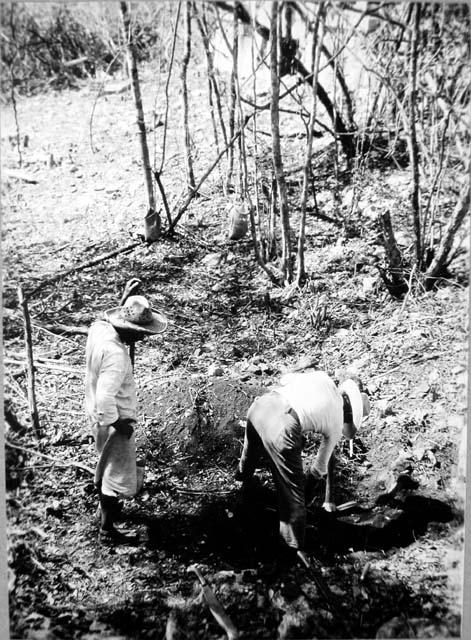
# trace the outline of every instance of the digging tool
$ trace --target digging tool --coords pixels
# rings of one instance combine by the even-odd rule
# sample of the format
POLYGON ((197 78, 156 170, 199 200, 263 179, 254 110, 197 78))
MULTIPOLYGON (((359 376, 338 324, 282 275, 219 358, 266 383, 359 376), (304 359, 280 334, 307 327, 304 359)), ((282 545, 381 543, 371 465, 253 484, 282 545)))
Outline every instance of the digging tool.
POLYGON ((202 586, 202 591, 208 605, 213 616, 221 627, 225 630, 229 640, 234 640, 240 637, 236 628, 223 607, 217 599, 206 579, 201 573, 196 565, 192 565, 187 568, 187 572, 194 572, 202 586))
POLYGON ((313 581, 324 598, 331 612, 336 620, 341 623, 347 638, 351 638, 353 637, 350 629, 344 618, 336 598, 321 575, 320 566, 317 560, 311 563, 304 552, 297 550, 297 556, 303 567, 307 570, 308 574, 313 581))
MULTIPOLYGON (((135 295, 139 289, 142 283, 138 278, 131 278, 126 284, 122 295, 120 301, 120 306, 123 306, 126 301, 131 295, 135 295)), ((133 371, 134 371, 135 357, 135 344, 131 343, 129 347, 129 353, 133 371)))

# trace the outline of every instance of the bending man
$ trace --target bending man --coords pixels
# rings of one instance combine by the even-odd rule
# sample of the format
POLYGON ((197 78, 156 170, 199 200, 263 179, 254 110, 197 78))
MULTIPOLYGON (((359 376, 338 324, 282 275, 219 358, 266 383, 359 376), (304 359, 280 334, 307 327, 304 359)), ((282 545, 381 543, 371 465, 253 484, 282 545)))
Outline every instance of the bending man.
POLYGON ((321 479, 327 475, 329 461, 342 433, 349 439, 353 438, 362 420, 369 412, 368 398, 353 380, 347 380, 337 388, 333 380, 324 372, 314 371, 302 373, 289 374, 282 379, 280 386, 255 400, 249 409, 244 444, 236 479, 246 481, 252 477, 261 454, 266 451, 277 492, 280 522, 280 536, 288 547, 297 551, 303 549, 305 529, 305 479, 301 455, 303 444, 303 434, 312 431, 322 435, 323 439, 316 457, 310 468, 310 478, 321 479))

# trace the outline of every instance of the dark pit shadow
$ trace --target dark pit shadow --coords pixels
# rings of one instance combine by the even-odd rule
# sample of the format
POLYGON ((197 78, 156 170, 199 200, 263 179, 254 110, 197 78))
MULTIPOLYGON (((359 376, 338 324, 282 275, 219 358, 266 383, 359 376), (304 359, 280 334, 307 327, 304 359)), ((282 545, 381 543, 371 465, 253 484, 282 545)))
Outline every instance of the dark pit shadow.
POLYGON ((419 537, 425 534, 428 524, 433 522, 446 523, 454 519, 455 515, 450 505, 436 499, 420 495, 410 495, 402 499, 392 499, 386 504, 377 505, 371 508, 355 507, 346 514, 341 512, 328 513, 319 507, 308 510, 308 529, 306 544, 307 549, 320 543, 329 552, 343 552, 349 549, 358 550, 387 550, 393 547, 404 547, 410 545, 419 537))
MULTIPOLYGON (((194 513, 190 514, 176 509, 170 514, 155 517, 137 513, 129 514, 127 519, 147 526, 148 547, 174 555, 186 562, 209 562, 216 558, 232 569, 254 568, 260 563, 269 562, 276 558, 278 551, 278 532, 279 524, 275 490, 260 484, 245 491, 241 490, 230 497, 208 497, 194 513)), ((358 506, 347 512, 328 513, 320 507, 308 508, 306 520, 306 551, 318 552, 320 545, 328 555, 349 550, 387 550, 391 548, 408 546, 425 533, 430 522, 446 523, 456 517, 451 507, 446 503, 422 495, 409 495, 402 499, 391 499, 389 503, 367 508, 358 506)))

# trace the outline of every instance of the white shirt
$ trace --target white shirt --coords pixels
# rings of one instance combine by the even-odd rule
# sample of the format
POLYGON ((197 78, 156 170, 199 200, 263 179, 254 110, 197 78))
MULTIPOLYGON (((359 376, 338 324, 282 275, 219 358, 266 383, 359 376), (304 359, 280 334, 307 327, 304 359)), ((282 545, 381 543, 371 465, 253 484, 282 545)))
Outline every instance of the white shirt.
POLYGON ((313 466, 322 475, 327 474, 327 465, 332 453, 342 434, 343 424, 343 399, 333 380, 326 373, 319 371, 287 374, 280 381, 280 386, 275 390, 282 395, 297 413, 303 432, 313 431, 322 435, 323 439, 313 466))
POLYGON ((120 418, 136 418, 137 405, 136 390, 131 361, 126 347, 121 341, 117 332, 108 321, 97 321, 91 325, 88 336, 86 351, 85 403, 87 412, 94 423, 98 422, 100 426, 110 425, 120 418))

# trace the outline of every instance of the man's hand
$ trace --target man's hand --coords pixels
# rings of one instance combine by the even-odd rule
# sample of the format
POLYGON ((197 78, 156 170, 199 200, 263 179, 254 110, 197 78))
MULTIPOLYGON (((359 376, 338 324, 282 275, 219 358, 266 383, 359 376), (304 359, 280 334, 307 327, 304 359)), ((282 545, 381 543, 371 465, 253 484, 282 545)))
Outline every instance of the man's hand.
POLYGON ((130 439, 134 431, 134 427, 135 421, 132 419, 127 419, 119 419, 114 423, 111 426, 117 430, 120 434, 130 439))
POLYGON ((315 469, 310 472, 306 474, 305 487, 305 497, 306 503, 309 507, 311 505, 320 487, 323 482, 323 478, 315 469))

